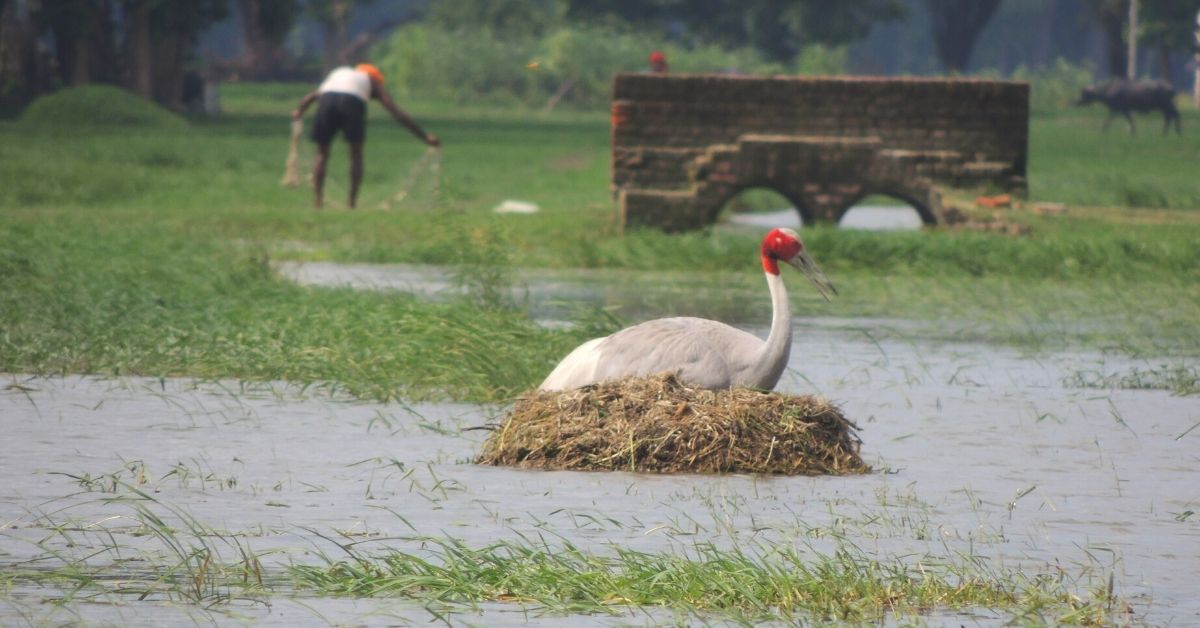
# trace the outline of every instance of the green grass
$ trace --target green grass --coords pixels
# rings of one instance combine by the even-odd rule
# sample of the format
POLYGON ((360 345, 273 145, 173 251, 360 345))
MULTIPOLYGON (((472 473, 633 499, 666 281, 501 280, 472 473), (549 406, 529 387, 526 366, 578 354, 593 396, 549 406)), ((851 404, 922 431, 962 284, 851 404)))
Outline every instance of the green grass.
MULTIPOLYGON (((303 528, 314 546, 258 552, 252 547, 258 532, 215 529, 180 506, 155 496, 155 481, 137 460, 100 475, 56 473, 76 482, 82 490, 29 520, 46 533, 32 542, 39 553, 0 572, 0 590, 39 586, 40 594, 61 605, 83 602, 120 604, 135 600, 172 601, 218 612, 232 603, 311 595, 409 599, 435 615, 472 611, 479 603, 506 603, 530 613, 624 615, 634 609, 665 609, 679 616, 752 624, 764 621, 919 622, 923 616, 987 611, 1005 616, 1015 623, 1105 625, 1129 620, 1128 602, 1115 592, 1112 573, 1093 564, 1068 570, 1057 564, 1023 571, 1005 567, 982 555, 958 553, 943 545, 944 554, 879 555, 859 548, 841 535, 832 539, 832 549, 819 550, 803 537, 720 547, 711 543, 674 541, 665 549, 645 551, 616 546, 600 550, 585 549, 566 541, 521 536, 476 547, 454 537, 403 537, 369 538, 303 528), (106 513, 103 521, 79 520, 72 509, 106 513), (324 553, 325 542, 339 549, 336 557, 324 553), (413 550, 389 547, 398 542, 413 550)), ((873 511, 863 514, 875 525, 887 515, 873 511)))
MULTIPOLYGON (((293 380, 337 385, 364 397, 440 397, 499 400, 535 383, 575 341, 612 327, 602 321, 572 332, 543 330, 497 296, 515 268, 588 268, 646 270, 662 275, 646 296, 696 291, 733 309, 764 296, 755 258, 758 234, 718 228, 677 235, 617 229, 608 184, 608 122, 605 114, 567 111, 547 116, 521 110, 414 103, 417 120, 445 141, 442 194, 434 199, 426 181, 399 208, 384 212, 374 207, 400 188, 424 147, 373 108, 361 211, 311 210, 309 191, 279 187, 287 145, 287 113, 306 85, 229 85, 224 92, 225 117, 184 125, 46 125, 0 122, 0 371, 114 373, 293 380), (432 263, 459 266, 463 275, 486 271, 468 300, 432 305, 404 295, 296 288, 271 275, 267 263, 278 259, 432 263), (532 216, 493 215, 490 207, 509 198, 538 202, 542 211, 532 216)), ((1068 216, 1051 218, 1015 212, 1035 228, 1032 238, 1007 238, 967 232, 872 233, 806 228, 805 241, 844 295, 830 304, 818 303, 800 280, 792 290, 803 312, 826 316, 879 316, 931 320, 935 335, 1012 343, 1036 349, 1082 347, 1151 356, 1200 356, 1194 323, 1200 316, 1200 205, 1200 115, 1184 112, 1185 136, 1161 138, 1144 117, 1141 136, 1100 132, 1101 110, 1073 110, 1031 120, 1031 198, 1071 204, 1068 216)), ((330 167, 330 199, 340 202, 346 179, 346 157, 339 146, 330 167)))
POLYGON ((503 541, 475 549, 456 539, 424 539, 427 549, 419 553, 392 551, 369 557, 349 547, 350 558, 322 567, 297 566, 292 569, 301 584, 325 594, 364 597, 409 597, 428 603, 459 604, 502 601, 524 603, 558 613, 618 613, 630 607, 665 607, 676 611, 735 615, 748 623, 776 619, 864 622, 882 621, 889 617, 911 617, 932 611, 990 609, 1011 614, 1014 620, 1074 624, 1103 624, 1118 619, 1110 593, 1098 586, 1087 601, 1078 597, 1060 573, 1031 576, 991 570, 968 557, 952 560, 939 558, 875 560, 848 544, 830 555, 786 545, 725 549, 698 543, 682 553, 644 552, 617 547, 610 553, 594 553, 565 542, 553 545, 534 540, 503 541))
POLYGON ((1035 117, 1031 122, 1029 171, 1031 196, 1036 200, 1057 201, 1079 206, 1162 208, 1193 210, 1200 208, 1200 177, 1194 176, 1194 165, 1200 162, 1200 114, 1188 107, 1182 111, 1184 135, 1161 135, 1162 120, 1160 115, 1136 115, 1138 134, 1130 136, 1123 120, 1115 120, 1107 133, 1100 131, 1105 114, 1103 106, 1095 106, 1089 109, 1065 110, 1054 115, 1035 117))
POLYGON ((26 108, 22 115, 22 122, 48 130, 59 129, 73 129, 80 126, 117 127, 178 131, 187 127, 187 120, 181 116, 119 88, 100 84, 89 84, 72 87, 68 87, 39 99, 26 108))
POLYGON ((474 302, 427 303, 410 296, 339 289, 310 290, 276 279, 266 264, 265 254, 222 245, 219 241, 187 238, 187 233, 152 224, 111 222, 95 216, 44 215, 37 221, 8 225, 3 232, 6 245, 0 260, 0 312, 4 312, 0 346, 4 370, 17 372, 185 375, 198 377, 321 382, 367 398, 457 398, 481 400, 504 398, 516 393, 553 366, 554 357, 580 340, 580 334, 539 328, 521 311, 489 304, 483 297, 474 302))

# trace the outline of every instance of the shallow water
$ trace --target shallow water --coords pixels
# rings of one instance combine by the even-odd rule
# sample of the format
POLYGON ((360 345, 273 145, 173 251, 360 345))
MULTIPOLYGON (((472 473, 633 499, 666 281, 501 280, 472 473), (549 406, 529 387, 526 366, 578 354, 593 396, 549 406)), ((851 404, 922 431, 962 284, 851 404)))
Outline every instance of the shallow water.
MULTIPOLYGON (((230 561, 239 555, 222 537, 233 538, 257 552, 278 551, 262 560, 267 566, 318 561, 315 551, 337 556, 332 539, 413 549, 414 543, 389 537, 419 535, 459 537, 472 546, 519 535, 558 535, 586 549, 602 551, 614 544, 645 550, 683 550, 695 544, 801 543, 812 551, 831 551, 839 534, 880 559, 917 553, 941 557, 970 552, 993 566, 1054 572, 1053 565, 1106 582, 1111 570, 1119 593, 1134 603, 1136 622, 1185 625, 1199 622, 1200 514, 1200 472, 1200 402, 1161 391, 1077 389, 1066 385, 1078 371, 1114 372, 1140 365, 1095 354, 1026 356, 1005 348, 954 343, 923 344, 883 330, 854 330, 863 321, 801 321, 782 391, 824 393, 861 425, 864 457, 881 472, 862 477, 782 478, 517 471, 468 465, 485 432, 460 430, 490 422, 499 410, 463 404, 387 405, 341 400, 319 388, 148 379, 32 378, 6 375, 0 388, 0 425, 6 442, 0 468, 0 569, 56 563, 50 552, 100 565, 117 558, 105 546, 125 547, 122 558, 163 550, 140 523, 131 503, 106 492, 114 475, 160 501, 151 506, 164 517, 172 504, 221 534, 207 539, 230 561)), ((259 623, 427 623, 432 614, 405 600, 346 600, 292 595, 268 598, 270 605, 239 602, 210 611, 194 605, 110 594, 94 602, 47 603, 63 592, 23 584, 0 598, 0 623, 211 621, 259 623)), ((528 618, 517 605, 490 604, 452 614, 453 623, 524 624, 528 618)), ((671 615, 647 616, 639 611, 620 618, 585 616, 540 618, 546 624, 655 623, 671 615)), ((932 622, 1000 623, 1005 617, 962 617, 941 613, 932 622)))
MULTIPOLYGON (((320 387, 146 379, 34 379, 15 376, 0 392, 0 428, 6 436, 0 478, 0 568, 49 568, 78 559, 135 579, 141 555, 162 558, 163 549, 128 498, 130 484, 158 501, 149 506, 188 533, 185 513, 213 531, 202 534, 224 559, 236 561, 240 545, 262 554, 269 570, 339 554, 334 540, 415 550, 414 536, 456 537, 473 546, 522 535, 552 535, 597 552, 615 545, 653 551, 684 551, 693 544, 800 543, 810 551, 831 552, 842 537, 881 561, 900 556, 978 556, 989 565, 1045 572, 1060 568, 1103 582, 1113 573, 1120 593, 1135 603, 1138 622, 1187 624, 1200 620, 1200 604, 1191 593, 1200 570, 1200 508, 1199 403, 1158 391, 1071 388, 1081 374, 1124 373, 1158 364, 1087 354, 1025 356, 1014 350, 986 345, 922 341, 924 322, 879 319, 798 318, 790 368, 779 388, 786 392, 819 392, 835 400, 863 427, 864 455, 880 472, 855 478, 782 478, 526 472, 469 465, 486 432, 462 430, 494 421, 501 409, 461 404, 383 405, 340 399, 320 387)), ((285 591, 260 603, 240 600, 214 607, 115 594, 52 605, 64 590, 22 584, 0 598, 0 624, 72 622, 111 623, 228 621, 280 625, 303 623, 428 623, 435 616, 411 601, 315 598, 285 591)), ((616 307, 630 320, 682 310, 733 321, 764 336, 762 303, 747 307, 746 289, 701 289, 642 273, 533 271, 518 297, 548 325, 569 319, 578 303, 616 307)), ((400 290, 436 297, 456 291, 444 268, 294 263, 280 273, 302 284, 400 290)), ((452 623, 561 625, 565 619, 498 602, 453 612, 452 623)), ((673 615, 639 610, 622 617, 571 616, 569 624, 660 623, 673 615)), ((1005 616, 938 613, 930 622, 1000 623, 1005 616)))
MULTIPOLYGON (((574 269, 563 271, 548 269, 520 269, 510 294, 515 303, 528 311, 540 324, 551 327, 562 326, 598 308, 614 312, 623 320, 634 321, 681 314, 710 318, 745 327, 769 325, 771 312, 766 286, 761 276, 694 274, 680 272, 574 269)), ((408 264, 362 264, 327 262, 280 262, 273 267, 281 276, 300 285, 403 292, 434 300, 461 296, 467 291, 452 279, 453 268, 443 266, 408 264)), ((908 330, 930 336, 932 324, 899 318, 861 318, 805 317, 806 325, 838 330, 867 328, 876 329, 908 330)), ((796 303, 807 299, 820 301, 816 291, 798 283, 792 296, 795 311, 805 306, 796 303)), ((943 319, 937 324, 943 327, 950 324, 961 327, 962 323, 943 319)))
MULTIPOLYGON (((909 231, 922 229, 923 223, 919 215, 911 206, 888 206, 858 205, 849 209, 842 217, 838 224, 839 228, 883 231, 902 230, 909 231)), ((789 208, 765 212, 743 213, 729 213, 728 224, 768 229, 776 227, 802 228, 803 224, 799 214, 794 208, 789 208)))

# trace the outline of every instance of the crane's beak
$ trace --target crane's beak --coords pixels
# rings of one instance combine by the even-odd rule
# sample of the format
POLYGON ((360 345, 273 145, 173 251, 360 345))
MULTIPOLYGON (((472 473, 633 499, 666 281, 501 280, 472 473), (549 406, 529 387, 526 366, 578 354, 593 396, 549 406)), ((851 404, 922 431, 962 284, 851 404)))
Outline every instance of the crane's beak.
POLYGON ((827 301, 831 301, 830 294, 837 296, 837 290, 812 258, 806 251, 802 250, 797 255, 790 259, 786 260, 787 263, 801 271, 815 284, 822 295, 827 301))

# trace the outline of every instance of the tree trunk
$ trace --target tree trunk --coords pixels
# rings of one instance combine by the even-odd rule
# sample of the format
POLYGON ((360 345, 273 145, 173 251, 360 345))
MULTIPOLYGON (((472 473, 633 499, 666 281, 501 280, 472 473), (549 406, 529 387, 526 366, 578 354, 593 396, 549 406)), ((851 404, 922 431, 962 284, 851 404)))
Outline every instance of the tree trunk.
POLYGON ((325 46, 324 55, 325 67, 327 71, 337 66, 346 64, 348 60, 346 56, 346 37, 349 7, 347 0, 331 0, 331 20, 324 25, 324 42, 325 46))
POLYGON ((999 6, 1001 0, 926 0, 930 16, 935 44, 939 59, 947 72, 957 74, 967 70, 978 37, 999 6))
POLYGON ((154 52, 152 69, 153 97, 156 102, 175 111, 183 111, 183 93, 184 61, 190 48, 191 38, 183 33, 168 31, 158 35, 151 46, 154 52))
POLYGON ((241 62, 242 69, 253 74, 257 72, 262 62, 259 40, 261 36, 261 26, 259 22, 260 0, 237 0, 234 5, 241 23, 242 31, 243 52, 241 62))
POLYGON ((1128 5, 1127 38, 1127 63, 1126 78, 1131 81, 1137 78, 1138 69, 1137 65, 1138 19, 1138 0, 1129 0, 1128 5))
POLYGON ((36 28, 29 15, 28 4, 24 12, 17 2, 8 0, 0 3, 0 108, 6 109, 23 107, 39 95, 51 90, 54 80, 53 58, 46 54, 38 54, 36 28))
POLYGON ((1102 9, 1097 12, 1097 17, 1100 21, 1105 38, 1107 71, 1109 75, 1116 77, 1124 77, 1127 67, 1127 49, 1124 38, 1125 32, 1125 17, 1118 4, 1115 9, 1108 10, 1102 9))
POLYGON ((1174 75, 1170 55, 1170 50, 1168 46, 1165 42, 1160 42, 1158 46, 1160 61, 1162 67, 1161 74, 1161 79, 1174 86, 1175 84, 1174 75))
POLYGON ((153 72, 153 51, 150 28, 150 6, 146 3, 141 3, 127 15, 127 26, 128 64, 130 75, 128 79, 131 90, 136 94, 147 99, 154 99, 153 72))
POLYGON ((269 77, 281 57, 279 44, 266 34, 262 18, 262 0, 236 0, 235 5, 242 24, 243 55, 240 62, 242 72, 247 78, 261 79, 269 77))

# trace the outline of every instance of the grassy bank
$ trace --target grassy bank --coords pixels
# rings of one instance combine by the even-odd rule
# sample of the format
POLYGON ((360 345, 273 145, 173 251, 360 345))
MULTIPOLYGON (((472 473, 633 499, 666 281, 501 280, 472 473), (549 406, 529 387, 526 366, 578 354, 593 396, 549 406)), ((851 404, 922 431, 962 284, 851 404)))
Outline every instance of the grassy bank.
MULTIPOLYGON (((218 120, 129 126, 5 122, 0 132, 0 371, 127 373, 332 382, 364 397, 446 397, 498 400, 536 382, 574 342, 609 325, 548 332, 515 307, 479 307, 516 267, 634 269, 670 273, 672 285, 728 283, 728 299, 757 306, 762 290, 754 257, 760 234, 720 228, 682 235, 617 231, 608 190, 608 118, 600 113, 566 111, 547 116, 529 112, 415 103, 411 110, 445 141, 442 194, 434 198, 426 178, 398 209, 383 212, 375 206, 401 187, 423 148, 397 126, 377 116, 372 122, 361 211, 311 211, 308 191, 279 187, 287 144, 287 112, 305 85, 238 85, 225 89, 226 116, 218 120), (402 295, 301 289, 273 277, 268 262, 280 259, 434 263, 459 266, 480 279, 473 299, 433 305, 402 295), (495 215, 489 208, 508 198, 538 202, 543 211, 531 216, 495 215)), ((1161 138, 1145 117, 1141 136, 1099 132, 1102 111, 1078 110, 1032 120, 1030 174, 1032 199, 1066 202, 1073 208, 1065 218, 1017 214, 1035 228, 1030 238, 1006 238, 973 233, 866 233, 823 228, 805 229, 805 241, 840 288, 843 298, 820 306, 798 281, 794 292, 806 311, 829 316, 880 316, 944 321, 944 334, 1047 348, 1079 346, 1144 355, 1200 356, 1194 323, 1200 315, 1200 181, 1193 166, 1200 159, 1200 116, 1185 111, 1185 136, 1161 138)), ((336 202, 345 191, 345 154, 336 153, 328 192, 336 202)))

